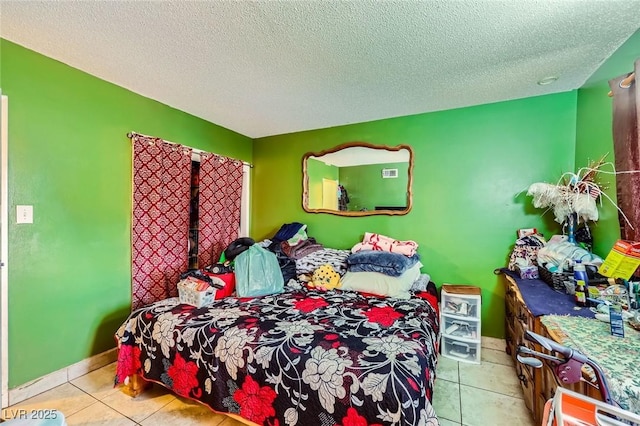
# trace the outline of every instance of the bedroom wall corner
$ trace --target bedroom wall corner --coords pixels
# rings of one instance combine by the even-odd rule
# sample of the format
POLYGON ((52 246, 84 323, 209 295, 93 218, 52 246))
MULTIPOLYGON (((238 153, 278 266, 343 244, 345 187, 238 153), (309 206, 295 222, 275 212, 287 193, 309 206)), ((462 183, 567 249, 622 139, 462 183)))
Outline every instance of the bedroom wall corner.
MULTIPOLYGON (((585 167, 592 161, 598 160, 606 154, 605 161, 614 162, 613 140, 611 130, 612 117, 611 100, 606 94, 609 90, 608 85, 601 85, 594 87, 582 88, 578 90, 576 145, 576 168, 585 167)), ((598 209, 599 217, 598 222, 590 226, 594 242, 593 252, 603 257, 607 255, 613 245, 620 237, 620 228, 617 208, 608 200, 604 198, 598 209)), ((616 176, 600 174, 597 181, 606 186, 605 193, 611 200, 616 200, 616 176)), ((612 167, 603 170, 611 171, 612 167)))
POLYGON ((246 161, 252 162, 252 139, 134 93, 0 38, 2 89, 11 99, 9 162, 9 254, 12 259, 9 271, 9 387, 13 388, 114 347, 114 332, 130 311, 131 304, 130 262, 131 190, 131 145, 125 133, 136 131, 246 161), (33 205, 34 223, 30 225, 15 225, 15 204, 33 205))

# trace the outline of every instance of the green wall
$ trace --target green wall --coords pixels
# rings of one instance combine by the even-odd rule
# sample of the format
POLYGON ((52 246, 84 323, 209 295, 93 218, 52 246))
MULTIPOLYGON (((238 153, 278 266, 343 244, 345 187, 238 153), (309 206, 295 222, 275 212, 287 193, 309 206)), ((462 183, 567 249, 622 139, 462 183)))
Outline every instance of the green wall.
POLYGON ((424 269, 439 286, 445 283, 475 284, 483 289, 483 335, 504 336, 504 296, 502 283, 492 270, 505 265, 518 228, 537 227, 548 236, 560 230, 551 215, 541 216, 542 211, 533 208, 525 191, 531 183, 542 181, 556 182, 561 173, 574 169, 577 93, 573 91, 565 93, 459 109, 390 119, 263 138, 254 141, 253 236, 257 238, 271 237, 283 223, 298 221, 308 225, 308 233, 326 246, 345 249, 360 241, 367 230, 398 238, 418 241, 424 269), (305 213, 301 207, 302 187, 301 159, 306 152, 318 152, 348 141, 365 141, 382 145, 411 144, 415 155, 412 211, 404 216, 343 217, 327 214, 305 213), (273 192, 273 176, 277 176, 278 190, 273 192))
POLYGON ((115 346, 113 334, 130 311, 131 144, 125 133, 132 130, 252 162, 252 140, 236 133, 138 95, 7 41, 1 40, 0 87, 9 100, 9 386, 14 387, 115 346), (15 205, 34 205, 34 225, 16 225, 15 205))
POLYGON ((370 210, 375 210, 375 206, 382 206, 403 207, 407 206, 408 163, 393 163, 343 167, 340 168, 340 183, 344 185, 350 200, 348 207, 348 211, 359 211, 363 209, 370 210), (398 169, 398 178, 382 178, 382 168, 398 169))

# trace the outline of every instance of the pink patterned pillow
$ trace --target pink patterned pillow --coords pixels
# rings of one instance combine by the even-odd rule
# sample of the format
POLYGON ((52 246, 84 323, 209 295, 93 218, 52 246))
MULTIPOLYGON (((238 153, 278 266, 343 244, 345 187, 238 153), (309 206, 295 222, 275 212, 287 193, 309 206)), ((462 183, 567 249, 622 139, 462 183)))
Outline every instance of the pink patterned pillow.
POLYGON ((379 234, 366 232, 363 241, 355 245, 352 249, 352 254, 362 250, 372 250, 387 251, 402 254, 408 256, 413 256, 416 252, 418 245, 415 241, 410 240, 404 241, 396 240, 390 237, 379 234))

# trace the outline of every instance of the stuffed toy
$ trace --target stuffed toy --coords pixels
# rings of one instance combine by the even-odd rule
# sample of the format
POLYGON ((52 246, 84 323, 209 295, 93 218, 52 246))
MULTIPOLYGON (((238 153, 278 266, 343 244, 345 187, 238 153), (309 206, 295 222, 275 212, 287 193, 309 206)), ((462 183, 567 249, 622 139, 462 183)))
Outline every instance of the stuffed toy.
POLYGON ((309 287, 324 291, 325 291, 340 287, 340 276, 333 268, 330 264, 324 264, 315 270, 311 280, 308 284, 309 287))

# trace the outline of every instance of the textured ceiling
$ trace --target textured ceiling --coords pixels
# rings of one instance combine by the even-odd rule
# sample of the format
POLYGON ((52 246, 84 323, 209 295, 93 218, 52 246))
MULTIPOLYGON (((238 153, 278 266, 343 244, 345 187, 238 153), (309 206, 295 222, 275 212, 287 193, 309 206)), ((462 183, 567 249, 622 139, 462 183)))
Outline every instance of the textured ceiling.
POLYGON ((140 94, 254 138, 299 131, 494 102, 571 90, 580 87, 625 40, 640 27, 640 0, 550 0, 314 1, 126 1, 0 1, 0 36, 140 94), (541 87, 536 81, 549 76, 559 77, 555 83, 541 87))

